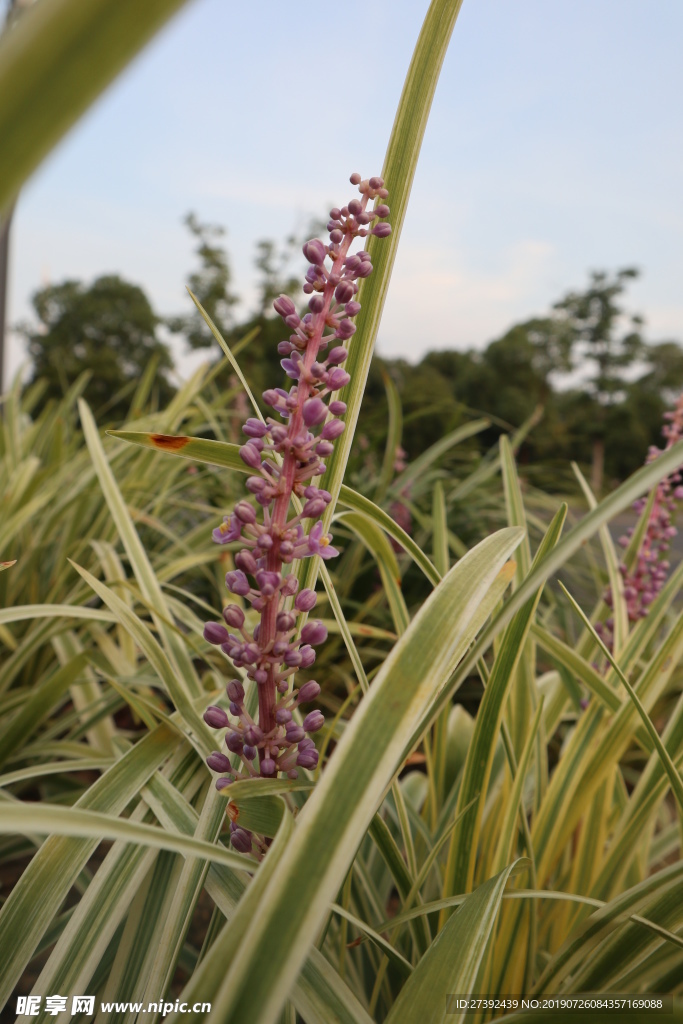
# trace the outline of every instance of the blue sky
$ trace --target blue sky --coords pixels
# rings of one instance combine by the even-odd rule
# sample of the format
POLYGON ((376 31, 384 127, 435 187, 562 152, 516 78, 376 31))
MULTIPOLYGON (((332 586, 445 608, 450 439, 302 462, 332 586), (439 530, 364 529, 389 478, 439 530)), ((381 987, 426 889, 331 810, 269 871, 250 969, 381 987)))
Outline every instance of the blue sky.
MULTIPOLYGON (((629 291, 629 306, 645 315, 650 340, 683 339, 683 135, 681 128, 683 4, 640 0, 464 0, 433 105, 378 343, 380 352, 415 360, 428 349, 481 347, 517 320, 543 311, 566 290, 583 286, 589 270, 638 265, 644 274, 629 291)), ((237 290, 248 302, 254 292, 254 242, 263 237, 280 238, 351 196, 348 173, 378 174, 410 55, 427 7, 426 0, 382 0, 321 4, 252 0, 247 4, 192 0, 120 77, 28 183, 21 197, 15 223, 9 314, 13 322, 29 315, 29 294, 43 283, 116 271, 145 287, 160 314, 185 308, 184 279, 193 262, 192 243, 181 221, 187 210, 225 226, 237 290)), ((8 367, 16 369, 22 356, 15 338, 8 367)), ((176 351, 182 373, 197 362, 176 351)))

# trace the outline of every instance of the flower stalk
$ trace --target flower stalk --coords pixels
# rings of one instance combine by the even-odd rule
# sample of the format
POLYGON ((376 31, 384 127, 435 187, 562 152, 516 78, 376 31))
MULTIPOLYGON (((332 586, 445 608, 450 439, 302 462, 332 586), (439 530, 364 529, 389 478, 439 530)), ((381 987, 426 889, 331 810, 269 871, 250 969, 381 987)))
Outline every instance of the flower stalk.
MULTIPOLYGON (((313 769, 318 763, 318 751, 310 736, 324 726, 323 713, 314 709, 298 725, 292 711, 320 695, 320 685, 312 679, 296 690, 292 686, 297 670, 310 668, 328 633, 320 620, 309 620, 298 630, 298 615, 307 615, 316 606, 316 593, 308 588, 300 591, 297 577, 286 569, 295 560, 316 556, 329 560, 338 554, 320 519, 332 496, 313 482, 322 476, 335 439, 343 433, 346 404, 335 396, 351 379, 342 365, 348 356, 346 344, 356 331, 358 280, 369 276, 373 268, 368 251, 350 252, 353 242, 370 234, 385 238, 390 232, 385 184, 379 176, 364 180, 356 173, 350 179, 361 195, 346 206, 330 210, 329 243, 312 238, 302 248, 309 265, 302 291, 309 296, 307 313, 300 317, 291 298, 281 294, 273 306, 291 332, 278 346, 284 371, 293 382, 289 390, 274 388, 263 392, 263 400, 275 415, 248 419, 242 428, 248 439, 240 449, 240 457, 253 472, 245 485, 257 504, 242 500, 212 533, 217 544, 241 542, 234 559, 236 568, 226 574, 227 590, 249 602, 261 618, 251 633, 241 606, 231 603, 223 610, 223 623, 207 622, 204 639, 220 648, 258 687, 258 716, 254 720, 246 710, 241 679, 229 681, 230 714, 212 705, 203 718, 212 728, 227 729, 227 749, 241 758, 242 768, 238 774, 227 756, 216 750, 206 761, 220 776, 215 785, 221 790, 237 777, 286 775, 295 779, 298 768, 313 769), (289 515, 293 496, 303 504, 300 513, 289 515)), ((252 848, 246 829, 231 827, 232 844, 239 849, 252 848)))

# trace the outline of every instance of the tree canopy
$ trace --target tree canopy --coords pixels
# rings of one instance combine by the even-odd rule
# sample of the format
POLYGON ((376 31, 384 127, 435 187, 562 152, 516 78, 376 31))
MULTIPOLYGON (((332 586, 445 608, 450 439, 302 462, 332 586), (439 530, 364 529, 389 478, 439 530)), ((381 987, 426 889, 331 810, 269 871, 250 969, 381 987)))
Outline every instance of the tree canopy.
POLYGON ((32 303, 38 322, 34 327, 22 326, 32 364, 32 383, 39 379, 44 382, 45 391, 43 400, 62 397, 81 374, 90 374, 83 394, 101 421, 119 421, 126 417, 136 384, 152 359, 156 362, 155 390, 158 402, 163 406, 175 392, 166 374, 173 365, 168 348, 156 334, 160 321, 142 289, 117 275, 105 275, 87 285, 77 280, 69 280, 40 289, 32 296, 32 303))

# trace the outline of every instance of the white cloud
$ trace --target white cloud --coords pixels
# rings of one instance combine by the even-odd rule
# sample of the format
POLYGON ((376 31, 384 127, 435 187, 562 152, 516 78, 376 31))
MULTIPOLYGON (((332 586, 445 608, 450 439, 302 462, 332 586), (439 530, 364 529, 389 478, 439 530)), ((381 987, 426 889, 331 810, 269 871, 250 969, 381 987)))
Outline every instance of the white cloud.
POLYGON ((500 334, 515 320, 530 316, 537 305, 541 311, 547 304, 544 299, 549 270, 554 258, 554 247, 544 240, 525 239, 502 251, 489 268, 475 269, 468 265, 465 254, 455 249, 413 246, 404 238, 404 248, 397 261, 380 330, 380 351, 414 361, 430 349, 480 347, 500 334))

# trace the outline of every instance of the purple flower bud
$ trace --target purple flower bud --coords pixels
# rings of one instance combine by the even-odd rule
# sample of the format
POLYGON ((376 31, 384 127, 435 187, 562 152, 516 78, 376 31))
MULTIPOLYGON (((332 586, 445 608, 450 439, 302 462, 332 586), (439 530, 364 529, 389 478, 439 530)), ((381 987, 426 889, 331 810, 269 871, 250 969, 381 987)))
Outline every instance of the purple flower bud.
POLYGON ((345 370, 340 367, 336 367, 328 374, 328 387, 332 390, 339 390, 350 382, 350 375, 345 370))
POLYGON ((309 645, 305 645, 299 648, 299 653, 301 657, 300 667, 307 668, 311 666, 316 661, 316 654, 313 648, 309 645))
POLYGON ((369 185, 372 190, 377 190, 381 188, 384 184, 384 179, 379 176, 374 176, 369 179, 369 185))
POLYGON ((312 620, 305 624, 301 632, 301 640, 306 644, 317 646, 325 642, 329 633, 323 623, 319 620, 312 620))
POLYGON ((265 776, 270 776, 275 774, 276 770, 276 766, 275 761, 269 757, 262 760, 260 766, 261 770, 261 774, 265 776))
POLYGON ((244 699, 245 694, 243 686, 239 680, 231 680, 226 687, 227 694, 231 701, 238 703, 241 703, 244 699))
POLYGON ((292 612, 279 612, 276 618, 276 630, 279 632, 286 632, 292 629, 295 625, 296 619, 292 612))
POLYGON ((232 770, 231 764, 227 756, 218 751, 214 751, 206 758, 206 762, 210 769, 219 773, 224 773, 232 770))
POLYGON ((330 230, 330 241, 335 245, 340 243, 343 239, 343 232, 339 228, 333 227, 330 230))
POLYGON ((309 301, 309 309, 314 313, 320 313, 324 309, 325 303, 324 299, 321 295, 315 294, 317 295, 313 295, 309 301))
POLYGON ((209 643, 215 645, 220 645, 228 641, 228 633, 224 626, 217 623, 206 623, 203 632, 204 639, 209 643))
POLYGON ((382 218, 388 217, 390 213, 390 209, 388 205, 383 203, 376 206, 373 212, 375 216, 382 218))
POLYGON ((371 228, 371 233, 377 237, 382 238, 386 237, 390 235, 392 230, 391 225, 387 223, 380 223, 371 228))
POLYGON ((281 594, 284 596, 293 596, 297 591, 299 586, 299 582, 296 576, 290 573, 285 579, 281 587, 281 594))
POLYGON ((322 499, 309 499, 304 505, 302 511, 302 518, 317 518, 325 512, 326 502, 322 499))
POLYGON ((260 468, 261 464, 261 456, 259 450, 252 444, 248 443, 239 449, 239 454, 243 462, 251 468, 260 468))
POLYGON ((303 725, 304 731, 309 733, 317 731, 323 727, 324 723, 324 715, 318 710, 314 710, 308 714, 304 720, 303 725))
POLYGON ((352 301, 347 303, 345 307, 345 311, 348 317, 354 317, 361 311, 361 304, 355 301, 352 301))
POLYGON ((325 440, 333 440, 339 437, 345 430, 345 425, 341 420, 333 419, 325 424, 321 432, 321 438, 325 440))
POLYGON ((314 680, 308 680, 297 692, 296 697, 298 703, 307 703, 317 698, 321 691, 319 684, 314 680))
POLYGON ((317 767, 319 756, 317 750, 313 749, 307 749, 298 755, 296 763, 299 766, 305 769, 312 770, 317 767))
POLYGON ((361 175, 357 172, 353 172, 349 179, 352 185, 356 185, 360 184, 361 180, 361 175))
POLYGON ((337 337, 344 340, 348 339, 356 332, 356 326, 348 319, 342 319, 337 329, 337 337))
POLYGON ((258 669, 253 671, 253 677, 257 684, 264 685, 268 680, 268 672, 263 669, 258 669))
POLYGON ((302 248, 303 253, 308 262, 315 265, 322 265, 327 254, 326 248, 321 241, 317 239, 313 239, 306 242, 302 248))
POLYGON ((372 264, 368 261, 361 263, 359 267, 356 269, 355 273, 357 277, 366 278, 370 276, 373 270, 372 264))
POLYGON ((328 411, 327 407, 323 401, 317 397, 306 399, 303 406, 303 418, 306 425, 310 427, 322 423, 326 418, 328 411))
POLYGON ((290 721, 286 727, 286 737, 289 742, 296 743, 304 739, 304 729, 299 725, 292 721, 290 721))
POLYGON ((275 719, 278 725, 285 725, 291 721, 292 717, 291 712, 286 708, 278 708, 275 713, 275 719))
POLYGON ((246 501, 240 501, 235 507, 234 513, 241 522, 248 525, 254 524, 256 520, 256 514, 252 506, 246 501))
POLYGON ((330 365, 337 365, 344 362, 348 356, 348 351, 342 346, 335 346, 330 352, 327 357, 327 360, 330 365))
POLYGON ((335 291, 335 296, 338 302, 342 303, 346 303, 353 299, 356 289, 352 282, 347 279, 345 279, 340 282, 335 291))
POLYGON ((355 217, 362 211, 362 205, 360 201, 356 199, 349 202, 348 207, 349 213, 355 217))
POLYGON ((268 432, 268 427, 258 419, 254 418, 248 418, 242 429, 247 436, 254 438, 263 438, 268 432))
POLYGON ((313 609, 317 601, 317 594, 312 590, 305 587, 297 596, 295 600, 295 606, 298 611, 303 612, 307 612, 313 609))
POLYGON ((243 736, 238 732, 232 731, 226 738, 226 745, 230 751, 237 754, 241 754, 244 746, 243 736))
POLYGON ((244 853, 251 853, 252 845, 251 833, 248 833, 245 829, 238 828, 230 834, 230 842, 237 852, 244 853))
MULTIPOLYGON (((316 446, 316 453, 323 458, 333 453, 334 447, 331 442, 322 439, 316 446)), ((319 471, 320 473, 324 472, 324 465, 323 468, 319 471)))
POLYGON ((272 407, 277 407, 280 403, 282 397, 278 389, 269 389, 263 392, 262 396, 264 403, 272 407))
POLYGON ((340 416, 345 414, 347 410, 346 403, 339 400, 335 400, 330 402, 328 407, 331 414, 335 416, 340 416))
POLYGON ((229 777, 219 777, 215 782, 215 787, 217 791, 221 791, 233 783, 233 779, 229 777))
POLYGON ((231 592, 241 596, 247 596, 250 592, 251 588, 244 572, 238 570, 228 572, 225 578, 226 586, 231 592))
POLYGON ((291 298, 285 295, 280 295, 273 303, 274 308, 279 315, 284 318, 293 314, 297 311, 294 303, 291 298))
POLYGON ((229 706, 230 711, 233 716, 239 717, 241 712, 241 706, 236 703, 231 702, 229 706))
POLYGON ((254 746, 263 740, 264 735, 262 729, 257 725, 251 725, 245 730, 244 737, 246 743, 251 746, 254 746))
POLYGON ((203 715, 203 719, 211 728, 216 729, 226 728, 229 724, 229 719, 227 714, 222 708, 212 705, 207 708, 203 715))
POLYGON ((245 744, 242 753, 242 757, 251 762, 255 757, 257 752, 256 747, 245 744))
POLYGON ((296 667, 302 664, 302 656, 300 652, 290 648, 284 655, 284 662, 290 667, 296 667))
POLYGON ((259 569, 256 574, 256 581, 263 594, 269 593, 273 593, 280 587, 281 577, 280 573, 259 569))
POLYGON ((223 616, 227 625, 233 628, 239 629, 243 626, 245 619, 244 611, 236 605, 227 605, 223 611, 223 616))
POLYGON ((247 549, 243 549, 234 556, 235 565, 241 570, 246 573, 255 574, 258 568, 257 562, 252 553, 252 552, 247 549))

